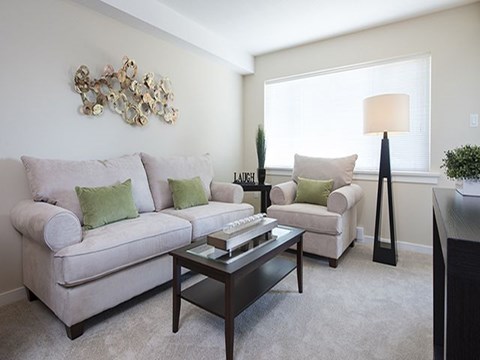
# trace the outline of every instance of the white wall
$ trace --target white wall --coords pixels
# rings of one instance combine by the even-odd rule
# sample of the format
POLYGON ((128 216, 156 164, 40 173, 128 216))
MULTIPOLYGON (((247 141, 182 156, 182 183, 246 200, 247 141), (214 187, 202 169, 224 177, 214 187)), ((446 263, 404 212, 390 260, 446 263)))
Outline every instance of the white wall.
POLYGON ((233 172, 242 167, 242 78, 228 68, 115 21, 69 0, 0 1, 0 41, 2 73, 0 92, 1 115, 0 125, 0 297, 22 286, 20 235, 10 226, 9 211, 19 200, 30 197, 23 167, 19 159, 23 154, 45 158, 78 159, 103 159, 141 151, 156 155, 194 155, 208 152, 212 155, 217 180, 231 181, 233 172), (108 110, 100 117, 87 117, 79 113, 81 99, 72 87, 73 75, 80 64, 87 64, 95 78, 110 62, 117 70, 124 54, 136 60, 141 74, 151 71, 158 75, 166 75, 172 80, 175 96, 174 105, 181 111, 177 125, 168 125, 152 117, 148 125, 142 128, 129 126, 117 115, 108 110))
MULTIPOLYGON (((263 123, 264 82, 269 79, 378 60, 420 53, 431 53, 432 58, 431 109, 431 172, 442 173, 438 186, 451 187, 452 183, 446 180, 440 167, 444 151, 462 144, 480 144, 480 128, 469 128, 469 113, 480 113, 480 2, 471 5, 385 26, 262 56, 256 58, 256 74, 244 77, 244 114, 245 168, 256 169, 256 163, 254 139, 257 125, 263 123)), ((422 245, 431 245, 432 233, 431 185, 393 183, 397 240, 422 245)), ((359 226, 364 226, 366 236, 373 236, 377 185, 376 181, 356 181, 364 188, 366 195, 360 206, 359 226)), ((286 178, 269 176, 268 180, 275 184, 286 178)), ((383 236, 389 238, 388 224, 383 222, 383 236)), ((384 211, 384 220, 389 220, 384 211)))

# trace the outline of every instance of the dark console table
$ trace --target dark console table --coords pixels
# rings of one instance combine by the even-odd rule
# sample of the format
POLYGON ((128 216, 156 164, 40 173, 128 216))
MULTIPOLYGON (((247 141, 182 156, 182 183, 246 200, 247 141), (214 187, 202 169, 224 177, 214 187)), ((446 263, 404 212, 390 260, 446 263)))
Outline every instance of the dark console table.
POLYGON ((434 331, 434 359, 480 359, 480 197, 473 197, 463 196, 453 189, 445 189, 435 188, 433 192, 433 241, 434 331))
POLYGON ((263 213, 266 213, 267 208, 271 205, 269 194, 272 187, 273 186, 269 184, 249 183, 236 183, 241 186, 245 192, 256 191, 261 192, 261 210, 259 210, 263 213))

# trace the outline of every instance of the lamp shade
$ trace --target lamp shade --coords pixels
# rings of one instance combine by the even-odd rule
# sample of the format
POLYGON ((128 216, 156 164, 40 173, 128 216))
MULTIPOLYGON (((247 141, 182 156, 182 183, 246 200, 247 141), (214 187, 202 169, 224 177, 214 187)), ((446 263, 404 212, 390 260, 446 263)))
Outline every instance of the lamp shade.
POLYGON ((364 134, 391 132, 408 132, 410 123, 409 118, 409 96, 406 94, 386 94, 370 97, 364 99, 364 134))

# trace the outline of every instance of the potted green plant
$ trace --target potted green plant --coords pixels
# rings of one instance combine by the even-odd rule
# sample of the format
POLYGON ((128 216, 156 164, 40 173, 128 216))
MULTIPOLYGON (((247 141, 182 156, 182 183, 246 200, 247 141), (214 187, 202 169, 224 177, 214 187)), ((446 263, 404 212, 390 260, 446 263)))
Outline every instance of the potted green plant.
POLYGON ((456 185, 457 191, 463 195, 472 196, 480 196, 480 146, 474 145, 464 145, 454 149, 446 151, 442 163, 441 168, 445 168, 446 172, 446 176, 450 179, 456 180, 456 185))
POLYGON ((257 172, 258 180, 260 184, 264 184, 266 176, 265 163, 266 150, 266 146, 265 133, 263 128, 260 124, 257 129, 256 140, 256 146, 258 162, 258 167, 257 172))

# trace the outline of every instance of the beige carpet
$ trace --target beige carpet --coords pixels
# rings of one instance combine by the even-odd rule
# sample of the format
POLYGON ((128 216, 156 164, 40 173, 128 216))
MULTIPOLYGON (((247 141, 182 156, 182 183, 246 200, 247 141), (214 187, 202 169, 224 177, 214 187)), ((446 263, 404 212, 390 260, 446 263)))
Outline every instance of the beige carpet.
MULTIPOLYGON (((306 257, 304 267, 304 294, 297 293, 295 272, 290 275, 243 313, 236 318, 234 354, 237 360, 288 359, 406 359, 432 359, 432 261, 430 256, 401 251, 397 268, 371 262, 372 247, 358 244, 345 255, 337 269, 330 269, 325 261, 306 257)), ((0 360, 26 359, 202 359, 209 360, 225 358, 224 335, 224 324, 222 320, 184 301, 182 303, 179 333, 171 333, 171 289, 155 290, 87 321, 84 335, 72 342, 66 336, 63 324, 39 301, 29 303, 25 300, 0 308, 0 360)), ((187 279, 184 285, 198 281, 201 277, 197 275, 187 279)))

